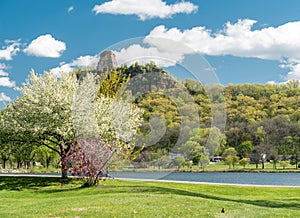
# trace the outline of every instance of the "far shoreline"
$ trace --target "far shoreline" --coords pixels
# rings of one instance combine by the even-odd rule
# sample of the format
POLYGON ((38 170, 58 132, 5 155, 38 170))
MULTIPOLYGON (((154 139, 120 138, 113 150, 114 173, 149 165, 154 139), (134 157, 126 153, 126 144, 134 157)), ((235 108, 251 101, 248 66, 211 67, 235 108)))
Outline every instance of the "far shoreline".
MULTIPOLYGON (((152 173, 159 172, 164 173, 162 172, 171 173, 300 173, 300 169, 296 170, 292 170, 290 169, 286 170, 280 169, 276 170, 272 170, 266 169, 268 170, 258 169, 254 169, 250 170, 246 169, 246 170, 241 169, 233 170, 235 169, 223 170, 178 170, 164 169, 160 170, 148 169, 145 168, 141 169, 137 168, 135 169, 113 170, 109 170, 109 172, 138 172, 145 173, 149 172, 152 173)), ((55 171, 57 172, 46 171, 36 172, 38 171, 32 172, 29 170, 4 169, 0 169, 0 174, 22 174, 27 175, 25 174, 40 175, 42 174, 47 175, 60 175, 60 170, 55 171)))
POLYGON ((144 172, 142 173, 151 172, 160 172, 179 173, 300 173, 300 170, 260 170, 218 170, 176 170, 154 170, 148 169, 150 170, 144 169, 134 169, 130 170, 126 169, 127 170, 111 170, 111 172, 144 172))

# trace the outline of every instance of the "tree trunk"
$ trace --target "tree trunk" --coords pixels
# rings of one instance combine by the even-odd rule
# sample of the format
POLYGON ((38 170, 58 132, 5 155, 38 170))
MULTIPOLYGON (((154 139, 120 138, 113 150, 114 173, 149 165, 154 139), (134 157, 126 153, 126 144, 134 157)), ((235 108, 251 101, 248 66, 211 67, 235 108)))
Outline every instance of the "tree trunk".
POLYGON ((6 167, 6 163, 7 159, 3 159, 2 162, 2 166, 4 170, 6 167))
POLYGON ((298 169, 298 148, 296 148, 296 153, 295 151, 296 155, 295 154, 296 158, 295 156, 296 169, 298 169))
POLYGON ((12 168, 13 170, 14 165, 11 159, 9 162, 11 170, 12 168))
POLYGON ((27 169, 30 169, 31 165, 31 162, 29 161, 27 161, 27 169))
POLYGON ((17 162, 17 168, 18 170, 21 166, 21 161, 19 159, 17 162))
POLYGON ((68 179, 68 175, 66 174, 68 174, 67 159, 66 155, 63 155, 61 158, 61 170, 62 176, 61 178, 63 181, 68 179))
POLYGON ((47 159, 46 157, 46 168, 48 169, 50 165, 51 160, 52 159, 48 157, 47 159))
POLYGON ((67 176, 68 170, 64 167, 62 165, 62 180, 67 180, 68 178, 68 174, 67 176))
POLYGON ((66 151, 64 147, 64 143, 63 142, 60 146, 60 150, 61 162, 61 170, 62 176, 61 178, 63 183, 67 181, 68 179, 68 171, 67 156, 66 151))

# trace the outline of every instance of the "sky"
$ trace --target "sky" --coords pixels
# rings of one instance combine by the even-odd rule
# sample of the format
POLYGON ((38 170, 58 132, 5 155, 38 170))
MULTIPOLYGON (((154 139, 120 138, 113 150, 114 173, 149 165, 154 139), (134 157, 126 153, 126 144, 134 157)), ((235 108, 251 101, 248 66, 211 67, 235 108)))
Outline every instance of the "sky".
POLYGON ((126 63, 128 59, 141 56, 158 57, 157 64, 172 69, 172 64, 179 64, 190 55, 197 55, 204 58, 214 71, 220 83, 224 85, 249 83, 253 84, 282 83, 292 79, 300 80, 300 0, 187 0, 183 1, 161 0, 91 0, 87 1, 79 0, 0 0, 0 102, 13 101, 20 94, 14 89, 25 81, 32 69, 37 73, 48 71, 58 74, 62 71, 71 71, 75 68, 81 67, 96 66, 101 52, 109 48, 115 50, 118 63, 126 63), (168 62, 160 61, 165 59, 172 60, 168 62))

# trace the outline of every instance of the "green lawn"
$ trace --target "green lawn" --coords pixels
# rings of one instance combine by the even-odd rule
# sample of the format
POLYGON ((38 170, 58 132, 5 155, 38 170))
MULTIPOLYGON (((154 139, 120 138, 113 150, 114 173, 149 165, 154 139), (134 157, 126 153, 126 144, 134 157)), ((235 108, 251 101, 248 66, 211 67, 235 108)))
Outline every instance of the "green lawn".
POLYGON ((241 187, 235 186, 185 184, 175 183, 143 182, 110 180, 102 181, 97 187, 85 188, 81 188, 81 182, 77 180, 72 180, 66 185, 61 185, 58 178, 10 177, 0 176, 0 217, 99 217, 252 217, 300 217, 300 188, 241 187), (224 215, 220 212, 223 207, 226 209, 224 215))

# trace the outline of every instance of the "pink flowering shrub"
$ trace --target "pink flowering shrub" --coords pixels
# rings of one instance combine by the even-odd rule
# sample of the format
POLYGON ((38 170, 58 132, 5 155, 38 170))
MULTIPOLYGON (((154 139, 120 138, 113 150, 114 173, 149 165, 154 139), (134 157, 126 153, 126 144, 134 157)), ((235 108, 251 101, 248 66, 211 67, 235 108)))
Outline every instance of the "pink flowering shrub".
POLYGON ((85 181, 84 185, 89 186, 96 185, 100 177, 107 174, 106 169, 107 164, 110 159, 114 153, 115 147, 115 142, 106 142, 100 137, 95 137, 91 138, 82 138, 78 140, 78 146, 71 149, 68 156, 68 161, 70 165, 70 168, 72 175, 79 176, 85 181))

